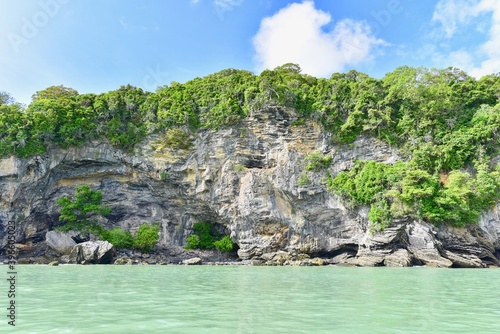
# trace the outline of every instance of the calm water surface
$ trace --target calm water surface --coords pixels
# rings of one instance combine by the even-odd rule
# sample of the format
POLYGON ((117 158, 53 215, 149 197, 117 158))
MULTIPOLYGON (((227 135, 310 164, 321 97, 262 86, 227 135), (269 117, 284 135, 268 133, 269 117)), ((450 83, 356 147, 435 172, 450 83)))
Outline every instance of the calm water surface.
POLYGON ((18 266, 18 316, 16 330, 12 332, 4 319, 0 325, 0 332, 31 333, 371 333, 500 333, 500 270, 433 269, 429 268, 356 268, 334 267, 144 266, 18 266))

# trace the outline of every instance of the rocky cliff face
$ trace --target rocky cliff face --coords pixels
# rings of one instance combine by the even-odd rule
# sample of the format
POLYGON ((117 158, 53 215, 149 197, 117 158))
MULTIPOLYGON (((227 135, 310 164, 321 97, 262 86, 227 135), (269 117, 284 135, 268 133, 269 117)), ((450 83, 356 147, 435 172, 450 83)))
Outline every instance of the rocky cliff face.
POLYGON ((53 149, 44 155, 21 160, 11 157, 0 161, 0 239, 6 244, 6 224, 9 219, 17 222, 16 237, 21 257, 47 252, 45 234, 59 224, 56 200, 65 195, 72 195, 76 187, 86 184, 103 191, 104 202, 112 208, 112 213, 104 223, 107 227, 118 226, 133 232, 144 222, 159 222, 161 227, 159 249, 184 245, 194 223, 198 221, 210 221, 229 233, 239 248, 238 255, 241 259, 272 264, 299 263, 309 258, 321 258, 321 263, 400 266, 419 265, 473 267, 499 265, 500 251, 500 205, 484 214, 479 225, 463 229, 437 228, 423 222, 409 221, 395 222, 394 226, 372 236, 368 229, 367 208, 351 209, 339 198, 328 192, 323 183, 328 171, 309 173, 309 183, 299 185, 298 180, 305 168, 304 157, 317 149, 334 159, 329 170, 332 174, 351 167, 356 158, 391 163, 401 159, 396 149, 373 138, 360 138, 350 145, 336 146, 332 144, 328 134, 315 124, 292 125, 296 118, 291 110, 269 105, 236 125, 219 131, 198 131, 192 149, 180 150, 158 147, 155 137, 147 138, 135 153, 127 153, 101 142, 67 150, 53 149))

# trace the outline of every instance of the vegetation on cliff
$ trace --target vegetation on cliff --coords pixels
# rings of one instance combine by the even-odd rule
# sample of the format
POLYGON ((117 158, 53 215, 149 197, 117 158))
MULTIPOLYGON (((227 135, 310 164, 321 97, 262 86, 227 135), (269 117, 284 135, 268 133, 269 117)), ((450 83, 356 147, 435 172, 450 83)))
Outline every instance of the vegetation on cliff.
POLYGON ((111 213, 111 208, 102 204, 102 192, 97 190, 92 190, 87 184, 76 188, 75 199, 73 200, 68 196, 64 196, 56 202, 61 207, 60 212, 59 220, 66 223, 58 228, 59 230, 68 231, 72 230, 87 233, 92 233, 101 239, 109 242, 120 249, 131 248, 137 249, 146 252, 152 251, 158 241, 160 228, 157 223, 153 224, 144 223, 139 228, 134 236, 129 232, 117 227, 110 230, 105 228, 99 224, 99 218, 103 217, 111 213))
POLYGON ((192 234, 186 238, 186 244, 185 249, 211 249, 215 248, 220 251, 224 252, 228 252, 233 251, 234 245, 229 235, 222 236, 216 230, 214 225, 209 222, 198 222, 193 225, 193 234, 192 234))
MULTIPOLYGON (((32 103, 26 108, 13 102, 7 93, 0 94, 0 156, 14 155, 26 157, 42 153, 52 146, 66 147, 82 145, 88 141, 105 139, 117 147, 131 151, 147 134, 158 133, 162 136, 161 144, 179 149, 190 148, 192 135, 199 128, 217 129, 234 124, 265 104, 272 103, 293 108, 299 117, 295 124, 315 121, 331 132, 334 143, 348 144, 362 134, 376 137, 397 147, 406 161, 391 165, 357 160, 353 169, 328 177, 328 188, 350 200, 353 205, 371 205, 370 218, 374 230, 383 229, 397 218, 409 216, 438 224, 445 223, 460 226, 476 221, 481 211, 487 209, 500 197, 500 173, 490 157, 498 155, 500 128, 500 75, 489 75, 477 80, 456 68, 436 69, 401 67, 379 80, 357 71, 333 74, 329 79, 304 75, 296 64, 286 64, 273 70, 265 70, 259 76, 247 71, 230 69, 180 84, 175 82, 152 93, 130 86, 102 94, 79 94, 75 90, 61 86, 50 87, 35 94, 32 103)), ((306 162, 308 171, 315 172, 328 168, 330 159, 312 151, 306 162)), ((305 186, 309 180, 304 173, 300 183, 305 186)))

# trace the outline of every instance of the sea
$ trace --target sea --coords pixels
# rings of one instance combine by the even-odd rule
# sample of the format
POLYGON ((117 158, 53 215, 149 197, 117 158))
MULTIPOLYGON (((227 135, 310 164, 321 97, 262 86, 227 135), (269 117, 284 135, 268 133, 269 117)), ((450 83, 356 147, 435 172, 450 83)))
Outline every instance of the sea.
POLYGON ((500 269, 443 269, 423 267, 401 268, 376 267, 370 268, 324 266, 320 267, 197 266, 167 266, 64 265, 58 266, 16 265, 15 327, 8 324, 8 283, 7 265, 0 268, 4 272, 1 287, 3 318, 0 328, 0 333, 268 333, 370 333, 468 333, 500 333, 500 269))

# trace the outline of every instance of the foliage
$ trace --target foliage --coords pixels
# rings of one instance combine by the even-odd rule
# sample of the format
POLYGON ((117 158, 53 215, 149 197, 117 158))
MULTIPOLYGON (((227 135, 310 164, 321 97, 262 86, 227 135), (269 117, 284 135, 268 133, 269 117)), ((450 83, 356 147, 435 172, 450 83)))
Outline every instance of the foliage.
POLYGON ((185 247, 185 249, 191 250, 192 249, 198 249, 200 245, 200 238, 198 235, 194 234, 189 236, 186 239, 187 244, 185 247))
POLYGON ((193 234, 186 238, 187 245, 184 247, 187 249, 213 249, 214 247, 221 251, 226 251, 228 252, 232 250, 233 244, 229 236, 221 236, 215 229, 213 224, 209 222, 198 222, 193 225, 193 234))
POLYGON ((332 161, 332 157, 328 156, 323 156, 320 151, 317 151, 310 154, 305 157, 305 161, 307 162, 306 169, 308 171, 316 171, 327 168, 329 167, 332 161))
POLYGON ((152 224, 144 223, 139 228, 133 241, 133 247, 142 251, 148 252, 153 250, 159 238, 160 226, 156 223, 152 224))
POLYGON ((9 105, 14 103, 14 100, 10 94, 6 92, 1 91, 0 94, 0 106, 3 105, 9 105))
POLYGON ((477 221, 482 210, 488 209, 498 199, 500 188, 500 172, 488 172, 486 164, 477 162, 475 166, 475 173, 471 174, 464 171, 456 170, 440 176, 433 175, 424 170, 418 169, 411 163, 399 163, 392 165, 371 161, 357 161, 353 169, 338 173, 334 178, 330 177, 327 182, 329 190, 333 191, 358 204, 371 204, 369 218, 372 223, 372 231, 377 231, 389 226, 394 219, 404 216, 411 216, 417 219, 423 219, 437 225, 445 223, 455 226, 463 226, 477 221))
POLYGON ((111 209, 101 203, 102 201, 102 191, 91 190, 87 184, 76 188, 75 200, 73 201, 67 196, 60 198, 56 203, 61 206, 59 220, 66 222, 65 227, 64 228, 68 230, 73 229, 81 231, 90 231, 96 228, 97 222, 97 217, 101 216, 105 216, 110 213, 111 209))
POLYGON ((216 249, 222 252, 230 252, 232 251, 234 246, 230 236, 224 236, 219 240, 214 242, 214 245, 216 249))
POLYGON ((301 174, 300 174, 298 179, 297 182, 298 186, 304 186, 310 183, 310 180, 307 174, 303 173, 301 174))
POLYGON ((193 225, 193 233, 199 237, 199 243, 198 248, 203 249, 209 249, 214 247, 213 243, 217 240, 217 234, 214 230, 212 224, 208 222, 198 222, 193 225))
POLYGON ((166 131, 164 137, 162 141, 166 146, 175 149, 187 149, 191 147, 192 143, 189 138, 189 135, 180 128, 171 128, 166 131))
POLYGON ((391 223, 393 218, 391 214, 389 205, 387 199, 380 199, 371 204, 371 207, 368 216, 369 219, 372 223, 370 227, 370 230, 372 233, 383 230, 387 227, 389 227, 391 223))
POLYGON ((116 227, 110 230, 105 230, 100 234, 101 239, 108 241, 116 247, 120 249, 129 249, 133 247, 134 243, 134 237, 130 232, 118 227, 116 227))
POLYGON ((52 86, 45 89, 41 91, 39 91, 32 95, 32 100, 35 101, 41 99, 48 99, 55 100, 63 98, 65 99, 72 98, 78 96, 78 92, 71 88, 65 87, 62 85, 58 86, 52 86))
POLYGON ((247 169, 247 167, 241 164, 235 164, 234 168, 237 173, 245 172, 247 169))
POLYGON ((102 195, 101 191, 91 190, 87 184, 76 188, 75 200, 73 201, 67 196, 60 198, 56 203, 61 206, 59 220, 67 223, 58 228, 59 230, 66 231, 74 230, 86 233, 92 233, 101 239, 110 242, 118 248, 133 248, 148 252, 153 250, 159 237, 160 226, 156 223, 151 225, 147 223, 142 224, 134 237, 131 233, 118 227, 108 230, 98 224, 97 219, 100 216, 105 216, 112 212, 110 208, 102 204, 102 195))

